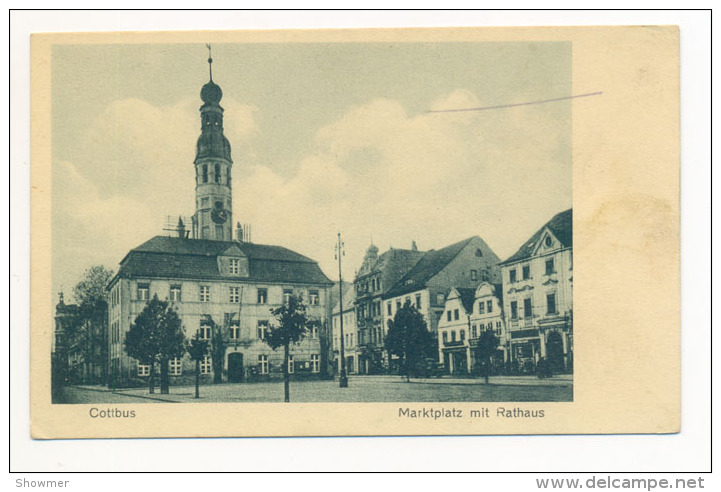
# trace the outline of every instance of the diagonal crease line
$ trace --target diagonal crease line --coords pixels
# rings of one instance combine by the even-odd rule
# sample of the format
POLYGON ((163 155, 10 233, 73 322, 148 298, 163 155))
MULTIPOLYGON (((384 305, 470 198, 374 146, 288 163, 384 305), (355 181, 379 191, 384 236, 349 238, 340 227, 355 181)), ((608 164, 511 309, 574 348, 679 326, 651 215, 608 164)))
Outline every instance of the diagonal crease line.
POLYGON ((602 90, 597 92, 575 95, 557 98, 542 100, 519 103, 512 104, 491 106, 483 107, 440 110, 430 110, 426 113, 442 113, 457 112, 480 111, 505 108, 515 107, 536 104, 540 104, 565 100, 593 96, 602 94, 602 90))

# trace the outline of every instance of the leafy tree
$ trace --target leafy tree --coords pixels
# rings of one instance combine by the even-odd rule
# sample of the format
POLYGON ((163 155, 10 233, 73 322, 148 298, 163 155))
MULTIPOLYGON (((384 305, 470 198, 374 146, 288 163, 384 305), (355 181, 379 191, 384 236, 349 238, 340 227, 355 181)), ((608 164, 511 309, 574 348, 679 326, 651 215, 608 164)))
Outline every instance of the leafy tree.
POLYGON ((283 373, 284 377, 284 388, 285 402, 290 402, 289 389, 289 376, 288 369, 290 345, 299 343, 305 337, 309 326, 318 325, 318 321, 308 316, 306 312, 307 308, 300 296, 291 295, 286 303, 279 307, 271 310, 271 314, 275 317, 278 325, 271 325, 265 340, 268 345, 274 350, 283 347, 284 351, 283 373))
POLYGON ((191 359, 195 361, 195 398, 199 398, 200 361, 204 359, 208 352, 208 341, 200 338, 200 333, 196 332, 192 339, 187 342, 186 347, 187 350, 191 359))
POLYGON ((480 336, 478 343, 475 350, 476 352, 476 359, 480 362, 483 375, 485 379, 485 384, 489 383, 491 360, 492 355, 496 352, 499 344, 499 340, 495 335, 492 330, 482 330, 480 336))
POLYGON ((67 353, 79 356, 82 363, 82 370, 84 374, 78 374, 74 371, 69 371, 72 377, 91 382, 107 381, 108 371, 108 306, 105 288, 113 275, 112 271, 107 269, 103 266, 93 266, 85 271, 83 278, 73 289, 73 294, 78 306, 76 315, 71 321, 65 322, 64 345, 67 353))
POLYGON ((169 376, 168 365, 171 358, 181 357, 185 351, 185 337, 178 314, 168 301, 162 301, 155 295, 136 318, 126 335, 125 342, 125 350, 128 355, 150 366, 149 387, 149 392, 154 393, 155 364, 159 362, 161 371, 161 394, 169 394, 169 376))
POLYGON ((407 300, 402 308, 397 311, 393 319, 388 321, 388 333, 385 340, 385 346, 390 355, 395 355, 400 358, 401 370, 406 376, 406 381, 410 381, 411 375, 420 364, 424 362, 426 357, 433 357, 436 353, 433 348, 435 341, 433 336, 428 332, 426 323, 422 314, 407 300))

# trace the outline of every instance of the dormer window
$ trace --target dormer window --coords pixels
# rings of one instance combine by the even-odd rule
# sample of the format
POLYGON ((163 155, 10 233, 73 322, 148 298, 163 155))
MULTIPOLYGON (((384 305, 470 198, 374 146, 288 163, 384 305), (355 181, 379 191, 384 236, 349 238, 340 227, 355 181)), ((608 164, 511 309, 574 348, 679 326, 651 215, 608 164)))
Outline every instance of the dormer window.
POLYGON ((231 258, 229 261, 229 273, 235 275, 239 274, 240 268, 240 260, 237 258, 231 258))

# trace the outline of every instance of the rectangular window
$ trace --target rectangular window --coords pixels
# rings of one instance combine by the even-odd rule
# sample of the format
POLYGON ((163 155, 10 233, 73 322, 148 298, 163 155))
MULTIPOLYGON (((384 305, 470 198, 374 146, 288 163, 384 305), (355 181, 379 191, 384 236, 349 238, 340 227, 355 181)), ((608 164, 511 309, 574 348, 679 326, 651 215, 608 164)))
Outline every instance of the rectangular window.
POLYGON ((319 305, 319 291, 315 290, 309 290, 309 304, 313 306, 315 306, 319 305))
POLYGON ((392 305, 391 301, 388 301, 387 304, 387 315, 390 316, 392 315, 392 305))
POLYGON ((493 310, 493 305, 491 300, 488 300, 486 304, 488 314, 489 312, 490 314, 493 310))
POLYGON ((528 298, 524 299, 524 317, 529 318, 533 316, 531 298, 528 298))
POLYGON ((442 333, 442 337, 444 344, 448 342, 448 333, 449 332, 445 331, 442 333))
POLYGON ((510 305, 511 311, 511 319, 517 319, 518 317, 518 310, 517 301, 511 301, 510 305))
POLYGON ((269 370, 268 355, 259 355, 258 357, 259 373, 262 374, 268 374, 269 370))
POLYGON ((268 296, 267 289, 263 288, 258 288, 257 291, 257 303, 260 304, 267 304, 268 300, 268 296))
POLYGON ((138 363, 137 367, 138 369, 138 376, 144 377, 145 376, 149 376, 150 374, 150 365, 142 364, 138 363))
POLYGON ((289 355, 288 358, 288 372, 289 374, 293 374, 294 372, 294 357, 293 355, 289 355))
POLYGON ((396 302, 396 311, 400 310, 401 308, 401 302, 402 301, 398 300, 396 302))
POLYGON ((230 339, 235 340, 241 339, 240 338, 240 329, 239 325, 237 321, 235 321, 230 323, 229 330, 229 335, 230 339))
POLYGON ((239 274, 240 266, 240 260, 237 258, 231 258, 229 261, 229 266, 230 274, 239 274))
POLYGON ((477 270, 473 269, 470 271, 471 279, 472 281, 476 281, 478 277, 477 272, 477 270))
POLYGON ((455 342, 456 340, 456 331, 454 330, 452 331, 451 332, 451 342, 455 342))
POLYGON ((210 286, 204 285, 200 287, 199 293, 200 301, 201 302, 210 302, 210 286))
POLYGON ((211 336, 211 326, 209 322, 207 321, 201 321, 201 324, 198 330, 199 339, 204 340, 209 340, 211 336))
POLYGON ((177 358, 170 359, 169 362, 169 374, 172 376, 180 376, 182 372, 182 370, 181 359, 176 357, 177 358))
POLYGON ((475 323, 472 327, 472 338, 477 338, 478 336, 477 324, 476 326, 475 323))
POLYGON ((209 198, 207 197, 201 199, 201 209, 205 209, 209 208, 209 198))
POLYGON ((450 310, 448 311, 447 312, 447 321, 449 321, 449 323, 452 319, 452 314, 450 310))
POLYGON ((454 311, 454 320, 459 320, 459 311, 460 310, 456 309, 454 311))
POLYGON ((421 308, 421 296, 422 295, 418 294, 416 296, 416 307, 419 311, 421 308))
POLYGON ((485 305, 483 301, 480 301, 478 305, 478 310, 479 314, 484 314, 485 310, 485 305))
POLYGON ((445 299, 444 294, 440 293, 442 294, 437 294, 437 303, 438 305, 442 305, 444 303, 445 299))
POLYGON ((211 374, 211 356, 207 355, 201 360, 200 365, 200 374, 205 375, 211 374))
POLYGON ((238 287, 231 286, 229 289, 230 294, 229 297, 229 302, 232 303, 239 303, 240 301, 240 288, 238 287))
POLYGON ((176 302, 180 302, 181 300, 181 294, 182 292, 181 285, 171 285, 170 288, 170 300, 176 302))
POLYGON ((283 300, 284 304, 288 304, 291 296, 292 296, 293 293, 292 289, 284 289, 283 292, 283 300))
POLYGON ((258 320, 257 325, 257 338, 261 340, 265 340, 266 337, 268 332, 269 327, 269 323, 268 320, 258 320))
POLYGON ((530 265, 524 265, 522 268, 522 275, 524 280, 526 280, 530 278, 530 265))
POLYGON ((460 330, 460 341, 464 341, 465 339, 465 330, 460 330))
POLYGON ((140 300, 148 300, 149 298, 149 284, 145 283, 139 283, 137 287, 137 299, 140 300))
POLYGON ((546 275, 550 275, 554 273, 555 273, 554 259, 552 258, 546 260, 545 265, 545 271, 546 275))
POLYGON ((512 283, 516 282, 517 278, 516 277, 516 270, 515 268, 509 271, 509 282, 512 283))
POLYGON ((320 358, 319 354, 311 354, 311 372, 316 373, 320 372, 320 358))
POLYGON ((319 338, 318 337, 318 326, 316 325, 312 325, 309 329, 310 338, 315 339, 319 338))
POLYGON ((552 294, 547 294, 547 314, 555 314, 557 313, 556 306, 556 297, 555 293, 550 293, 552 294))

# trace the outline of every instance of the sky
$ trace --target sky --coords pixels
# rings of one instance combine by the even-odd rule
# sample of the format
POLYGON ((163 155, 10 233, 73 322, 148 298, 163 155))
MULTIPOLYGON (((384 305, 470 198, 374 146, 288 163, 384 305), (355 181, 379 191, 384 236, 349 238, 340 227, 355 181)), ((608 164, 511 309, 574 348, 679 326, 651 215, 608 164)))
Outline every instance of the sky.
MULTIPOLYGON (((571 104, 570 100, 479 111, 435 113, 429 111, 506 105, 571 96, 571 43, 245 43, 213 45, 213 80, 223 89, 224 129, 233 149, 233 220, 251 224, 254 243, 282 245, 316 260, 331 280, 339 277, 333 250, 339 230, 345 242, 344 279, 351 281, 371 240, 383 251, 390 247, 409 248, 414 240, 420 250, 436 249, 479 234, 503 260, 554 215, 571 207, 571 104)), ((53 290, 70 293, 87 267, 100 264, 115 271, 128 250, 163 232, 167 217, 194 214, 194 153, 200 129, 200 89, 208 80, 207 48, 201 44, 55 45, 52 56, 53 290)))

